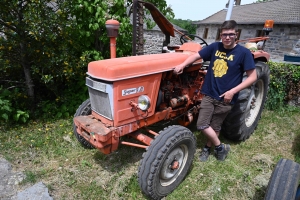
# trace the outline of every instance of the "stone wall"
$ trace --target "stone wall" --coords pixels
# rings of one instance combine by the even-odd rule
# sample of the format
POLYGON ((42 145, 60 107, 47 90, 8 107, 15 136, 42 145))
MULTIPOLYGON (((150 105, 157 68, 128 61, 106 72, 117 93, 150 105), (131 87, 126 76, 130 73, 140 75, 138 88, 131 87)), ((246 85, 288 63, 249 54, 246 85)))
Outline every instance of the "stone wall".
MULTIPOLYGON (((271 56, 271 59, 280 61, 281 60, 283 61, 284 54, 288 54, 293 51, 293 48, 297 43, 300 39, 300 26, 296 25, 274 25, 273 32, 270 33, 270 39, 266 43, 265 47, 265 51, 269 52, 271 56)), ((208 29, 208 34, 206 40, 209 44, 216 41, 219 25, 198 25, 196 33, 198 36, 203 37, 204 32, 206 27, 208 29)), ((263 25, 239 25, 239 29, 241 29, 240 39, 243 39, 256 37, 257 31, 262 30, 263 25)))
POLYGON ((293 51, 293 47, 300 39, 300 26, 285 25, 280 25, 275 27, 273 32, 271 33, 270 34, 270 40, 267 42, 266 47, 266 51, 270 52, 270 53, 273 57, 277 56, 278 57, 282 57, 285 55, 283 54, 288 54, 293 51))
MULTIPOLYGON (((294 25, 276 25, 273 30, 270 34, 270 39, 266 43, 265 47, 265 51, 269 52, 271 56, 271 60, 282 61, 285 54, 289 54, 293 52, 293 48, 297 43, 300 39, 300 26, 294 25)), ((163 42, 165 38, 164 34, 158 30, 144 30, 144 38, 145 42, 144 47, 144 54, 152 54, 161 53, 162 47, 163 42)), ((205 40, 209 44, 216 41, 219 25, 211 25, 199 26, 199 24, 195 34, 203 38, 205 28, 208 28, 208 32, 207 37, 205 40)), ((243 39, 256 37, 258 31, 262 30, 262 25, 256 25, 239 25, 239 29, 241 29, 240 39, 243 39)), ((170 45, 179 45, 182 43, 179 41, 180 35, 176 33, 175 34, 176 37, 171 37, 171 41, 170 45)))
MULTIPOLYGON (((270 39, 266 43, 265 50, 271 54, 271 59, 278 61, 283 61, 284 54, 288 54, 292 51, 295 46, 295 44, 299 45, 300 39, 300 27, 289 25, 277 25, 274 29, 270 34, 270 39)), ((157 30, 144 30, 144 38, 145 42, 144 47, 144 54, 156 54, 162 52, 162 47, 165 36, 161 31, 157 30)), ((216 37, 218 33, 219 26, 215 25, 209 25, 209 26, 197 28, 196 35, 203 37, 203 35, 205 28, 209 28, 208 31, 208 36, 205 40, 209 44, 216 41, 216 37)), ((256 31, 261 29, 261 25, 249 25, 241 26, 240 24, 239 29, 242 29, 240 39, 251 38, 256 36, 256 31)), ((171 37, 170 45, 180 45, 180 35, 176 33, 175 34, 176 37, 171 37)), ((289 105, 300 106, 300 97, 297 96, 288 102, 289 105)))
MULTIPOLYGON (((155 54, 160 53, 162 52, 163 42, 165 40, 165 36, 161 31, 155 30, 144 30, 144 42, 145 40, 144 47, 144 54, 155 54)), ((170 36, 170 44, 168 45, 179 45, 181 44, 179 40, 180 39, 180 35, 176 33, 175 32, 175 37, 170 36)))

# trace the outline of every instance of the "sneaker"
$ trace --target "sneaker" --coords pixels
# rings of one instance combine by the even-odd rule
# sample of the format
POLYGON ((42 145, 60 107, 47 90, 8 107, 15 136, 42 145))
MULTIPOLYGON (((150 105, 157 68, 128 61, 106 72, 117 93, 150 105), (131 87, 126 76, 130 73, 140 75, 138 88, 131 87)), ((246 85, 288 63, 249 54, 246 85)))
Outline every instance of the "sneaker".
POLYGON ((217 159, 217 160, 222 161, 224 161, 227 156, 227 155, 230 150, 230 145, 228 144, 222 144, 222 149, 221 151, 213 150, 215 151, 215 155, 217 159))
POLYGON ((206 159, 208 159, 210 154, 210 150, 206 148, 203 148, 201 153, 200 154, 199 158, 201 162, 204 162, 208 160, 206 159))

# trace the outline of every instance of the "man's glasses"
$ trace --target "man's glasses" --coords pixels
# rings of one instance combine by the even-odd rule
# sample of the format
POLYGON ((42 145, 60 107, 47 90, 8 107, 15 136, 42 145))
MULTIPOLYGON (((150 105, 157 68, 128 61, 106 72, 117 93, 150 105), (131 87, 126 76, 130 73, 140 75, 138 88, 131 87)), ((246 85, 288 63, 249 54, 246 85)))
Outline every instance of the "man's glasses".
POLYGON ((232 38, 233 38, 237 35, 235 33, 231 33, 229 34, 221 34, 221 38, 226 39, 227 37, 232 38))

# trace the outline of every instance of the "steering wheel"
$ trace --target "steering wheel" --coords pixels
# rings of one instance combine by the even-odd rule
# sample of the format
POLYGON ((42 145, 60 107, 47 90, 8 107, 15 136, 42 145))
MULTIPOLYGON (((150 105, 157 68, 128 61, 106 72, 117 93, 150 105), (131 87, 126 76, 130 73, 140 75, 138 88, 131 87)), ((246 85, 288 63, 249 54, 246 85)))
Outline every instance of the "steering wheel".
POLYGON ((180 37, 180 41, 182 44, 187 42, 191 40, 188 39, 188 37, 191 38, 189 37, 196 38, 197 38, 203 42, 200 42, 201 47, 203 45, 208 46, 207 42, 202 38, 196 35, 188 34, 184 34, 180 37))

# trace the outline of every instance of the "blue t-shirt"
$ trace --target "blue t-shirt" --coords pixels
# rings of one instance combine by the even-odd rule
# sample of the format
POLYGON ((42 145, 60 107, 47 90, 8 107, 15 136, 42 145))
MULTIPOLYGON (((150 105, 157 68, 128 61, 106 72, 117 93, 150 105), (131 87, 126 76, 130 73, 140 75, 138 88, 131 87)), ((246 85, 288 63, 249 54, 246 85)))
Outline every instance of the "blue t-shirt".
MULTIPOLYGON (((199 51, 200 56, 202 57, 204 61, 210 61, 210 64, 206 74, 204 83, 201 90, 201 93, 209 96, 220 101, 223 101, 223 96, 221 99, 219 96, 238 85, 242 82, 243 74, 245 71, 255 69, 255 65, 253 57, 250 50, 238 44, 232 49, 224 49, 222 42, 216 42, 199 51)), ((234 95, 231 104, 235 103, 238 97, 238 93, 234 95)))

